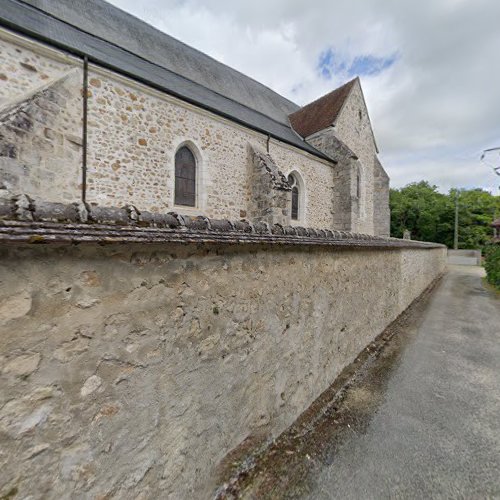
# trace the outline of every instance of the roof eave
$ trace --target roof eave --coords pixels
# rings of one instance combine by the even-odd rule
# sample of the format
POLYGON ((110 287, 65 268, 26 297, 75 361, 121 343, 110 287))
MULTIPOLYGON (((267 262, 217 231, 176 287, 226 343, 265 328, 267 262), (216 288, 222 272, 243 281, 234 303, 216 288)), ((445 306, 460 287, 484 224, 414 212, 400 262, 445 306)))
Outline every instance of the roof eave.
POLYGON ((0 15, 0 26, 10 29, 82 58, 87 57, 90 62, 149 86, 174 97, 246 127, 269 136, 332 163, 331 158, 312 147, 296 134, 289 124, 281 123, 261 113, 173 72, 144 59, 139 56, 83 31, 18 0, 3 0, 0 15), (116 64, 122 62, 128 69, 116 64), (195 97, 203 96, 204 100, 195 97), (166 80, 171 86, 165 85, 166 80))

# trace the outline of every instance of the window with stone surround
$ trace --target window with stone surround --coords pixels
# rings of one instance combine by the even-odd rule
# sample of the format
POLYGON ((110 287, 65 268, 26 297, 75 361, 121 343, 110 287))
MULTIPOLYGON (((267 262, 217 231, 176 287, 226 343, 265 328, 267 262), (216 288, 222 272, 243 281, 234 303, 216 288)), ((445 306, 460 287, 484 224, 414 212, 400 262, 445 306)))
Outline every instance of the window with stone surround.
POLYGON ((295 221, 299 220, 300 199, 299 192, 299 184, 297 178, 293 173, 288 176, 288 182, 292 188, 291 195, 292 193, 291 214, 291 219, 295 221))
POLYGON ((174 201, 175 205, 179 205, 192 207, 196 207, 196 159, 192 151, 186 146, 182 146, 177 152, 175 156, 175 192, 174 201))

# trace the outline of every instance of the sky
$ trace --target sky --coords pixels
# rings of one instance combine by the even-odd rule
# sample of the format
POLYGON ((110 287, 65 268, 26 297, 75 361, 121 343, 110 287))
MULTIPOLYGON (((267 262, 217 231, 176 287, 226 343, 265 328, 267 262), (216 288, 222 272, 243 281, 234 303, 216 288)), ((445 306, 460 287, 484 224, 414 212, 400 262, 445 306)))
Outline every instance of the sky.
MULTIPOLYGON (((360 76, 382 161, 394 188, 425 179, 445 192, 452 187, 466 188, 481 187, 499 195, 500 179, 487 164, 480 161, 482 150, 500 145, 500 1, 494 0, 288 0, 112 0, 113 4, 140 18, 159 29, 261 82, 300 105, 310 102, 356 76, 360 76)), ((490 158, 500 166, 500 156, 490 158)))

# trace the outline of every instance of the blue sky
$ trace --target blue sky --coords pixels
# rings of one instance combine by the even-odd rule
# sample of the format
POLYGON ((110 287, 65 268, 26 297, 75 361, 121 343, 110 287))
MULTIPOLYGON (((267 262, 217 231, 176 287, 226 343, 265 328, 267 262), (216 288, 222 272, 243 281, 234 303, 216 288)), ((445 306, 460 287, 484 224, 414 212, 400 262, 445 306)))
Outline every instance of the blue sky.
POLYGON ((498 63, 500 50, 500 2, 493 0, 363 0, 316 0, 312 3, 301 0, 238 0, 142 0, 110 0, 115 4, 175 37, 258 80, 299 104, 305 104, 332 90, 355 76, 360 76, 380 152, 380 157, 395 187, 424 179, 436 184, 444 191, 452 187, 485 187, 497 193, 500 180, 479 158, 483 149, 500 145, 500 67, 498 63))
POLYGON ((391 67, 396 62, 397 56, 395 53, 387 57, 377 57, 369 54, 356 56, 350 61, 337 54, 333 48, 328 48, 319 55, 318 62, 318 70, 323 79, 332 80, 335 75, 345 74, 347 78, 370 76, 376 75, 391 67))

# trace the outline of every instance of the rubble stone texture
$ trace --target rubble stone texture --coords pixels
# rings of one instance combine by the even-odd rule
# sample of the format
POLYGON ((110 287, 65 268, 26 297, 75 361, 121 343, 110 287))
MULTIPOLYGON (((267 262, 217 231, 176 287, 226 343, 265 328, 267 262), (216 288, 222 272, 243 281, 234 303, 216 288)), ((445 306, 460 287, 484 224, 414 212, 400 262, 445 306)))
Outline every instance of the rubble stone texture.
POLYGON ((355 356, 422 292, 445 267, 445 251, 441 248, 324 249, 316 246, 288 247, 269 245, 140 245, 108 246, 3 246, 0 251, 0 310, 2 314, 0 330, 0 464, 1 476, 0 497, 15 489, 20 497, 45 498, 135 498, 138 494, 150 498, 209 498, 216 467, 221 459, 248 436, 276 436, 296 419, 355 356))
POLYGON ((327 154, 333 158, 338 162, 334 171, 334 177, 331 190, 332 202, 332 214, 333 226, 339 229, 358 232, 362 232, 366 225, 366 214, 360 214, 359 205, 359 200, 357 190, 357 177, 361 172, 361 165, 358 159, 351 150, 335 137, 333 128, 328 128, 317 133, 308 139, 309 142, 321 151, 327 154))
POLYGON ((307 138, 308 142, 337 161, 333 191, 334 215, 334 223, 335 227, 357 232, 386 236, 390 235, 389 178, 377 157, 377 150, 360 83, 356 80, 337 118, 334 126, 325 129, 307 138))
MULTIPOLYGON (((88 201, 109 207, 129 203, 157 213, 173 210, 189 214, 202 214, 210 217, 236 219, 252 210, 254 189, 251 183, 254 165, 252 149, 266 151, 268 138, 183 104, 159 93, 152 93, 128 80, 118 79, 109 73, 93 77, 100 82, 98 87, 91 88, 92 95, 89 101, 89 142, 88 201), (176 150, 186 142, 193 150, 198 162, 199 182, 196 208, 177 207, 173 205, 174 171, 174 158, 176 150), (147 139, 147 145, 141 145, 139 139, 147 139)), ((272 140, 269 153, 281 172, 285 174, 297 169, 305 177, 308 196, 307 216, 304 225, 321 228, 332 228, 331 194, 328 188, 333 183, 333 166, 297 149, 272 140), (329 182, 323 183, 325 175, 329 182)))
POLYGON ((280 224, 285 226, 290 224, 291 202, 291 189, 285 176, 277 167, 270 155, 259 151, 252 150, 251 153, 253 157, 253 167, 250 182, 252 193, 249 214, 250 219, 256 222, 265 222, 269 224, 280 224))
MULTIPOLYGON (((286 176, 293 172, 304 182, 304 213, 300 225, 319 228, 340 229, 373 233, 373 223, 349 224, 350 212, 344 215, 345 206, 338 191, 349 189, 353 182, 344 172, 352 167, 325 160, 219 117, 123 77, 90 65, 88 79, 88 122, 87 201, 103 206, 136 205, 153 212, 162 213, 172 210, 186 214, 231 219, 245 218, 253 209, 253 161, 252 148, 268 152, 279 170, 286 176), (174 160, 176 149, 185 144, 191 148, 197 160, 197 207, 174 207, 174 160)), ((82 108, 83 78, 82 61, 70 58, 61 52, 0 30, 0 54, 8 62, 2 69, 0 88, 0 195, 11 196, 22 192, 40 200, 69 202, 81 199, 82 157, 82 108)), ((273 200, 272 205, 281 205, 283 200, 273 200)), ((373 181, 367 178, 366 187, 373 181)))
POLYGON ((1 71, 5 78, 0 83, 0 196, 24 193, 51 201, 70 202, 81 199, 82 142, 82 75, 81 64, 62 56, 50 58, 46 55, 6 40, 0 37, 0 57, 2 61, 1 71))
POLYGON ((373 218, 374 222, 374 234, 386 237, 390 237, 390 216, 389 197, 390 193, 388 176, 378 160, 376 158, 374 166, 374 214, 373 218))
POLYGON ((332 194, 334 186, 334 181, 336 165, 327 163, 307 155, 300 155, 288 148, 284 148, 278 143, 271 142, 270 147, 270 154, 278 167, 282 171, 287 178, 289 174, 293 173, 303 181, 305 192, 305 213, 303 218, 299 222, 301 226, 332 229, 342 229, 334 225, 333 210, 333 199, 332 194))
POLYGON ((367 110, 359 80, 356 81, 336 121, 334 129, 335 136, 351 149, 359 159, 361 167, 359 171, 361 177, 359 205, 359 225, 356 231, 374 235, 374 193, 374 165, 376 161, 377 150, 367 110))
POLYGON ((344 121, 358 116, 361 94, 355 94, 336 128, 337 139, 324 142, 336 163, 312 155, 90 64, 86 92, 81 60, 0 29, 0 352, 0 498, 201 498, 210 496, 218 462, 247 438, 274 437, 290 425, 378 333, 397 317, 444 269, 445 249, 432 245, 379 238, 372 233, 387 231, 385 214, 374 220, 374 205, 387 201, 387 177, 373 165, 375 150, 366 115, 352 131, 344 121), (181 145, 190 146, 197 161, 197 207, 174 207, 174 155, 181 145), (292 172, 304 185, 305 210, 300 221, 290 227, 290 192, 285 179, 292 172), (83 97, 88 98, 87 203, 82 200, 83 97), (362 178, 362 195, 356 196, 358 172, 362 178), (354 150, 361 149, 357 159, 338 139, 354 150))

